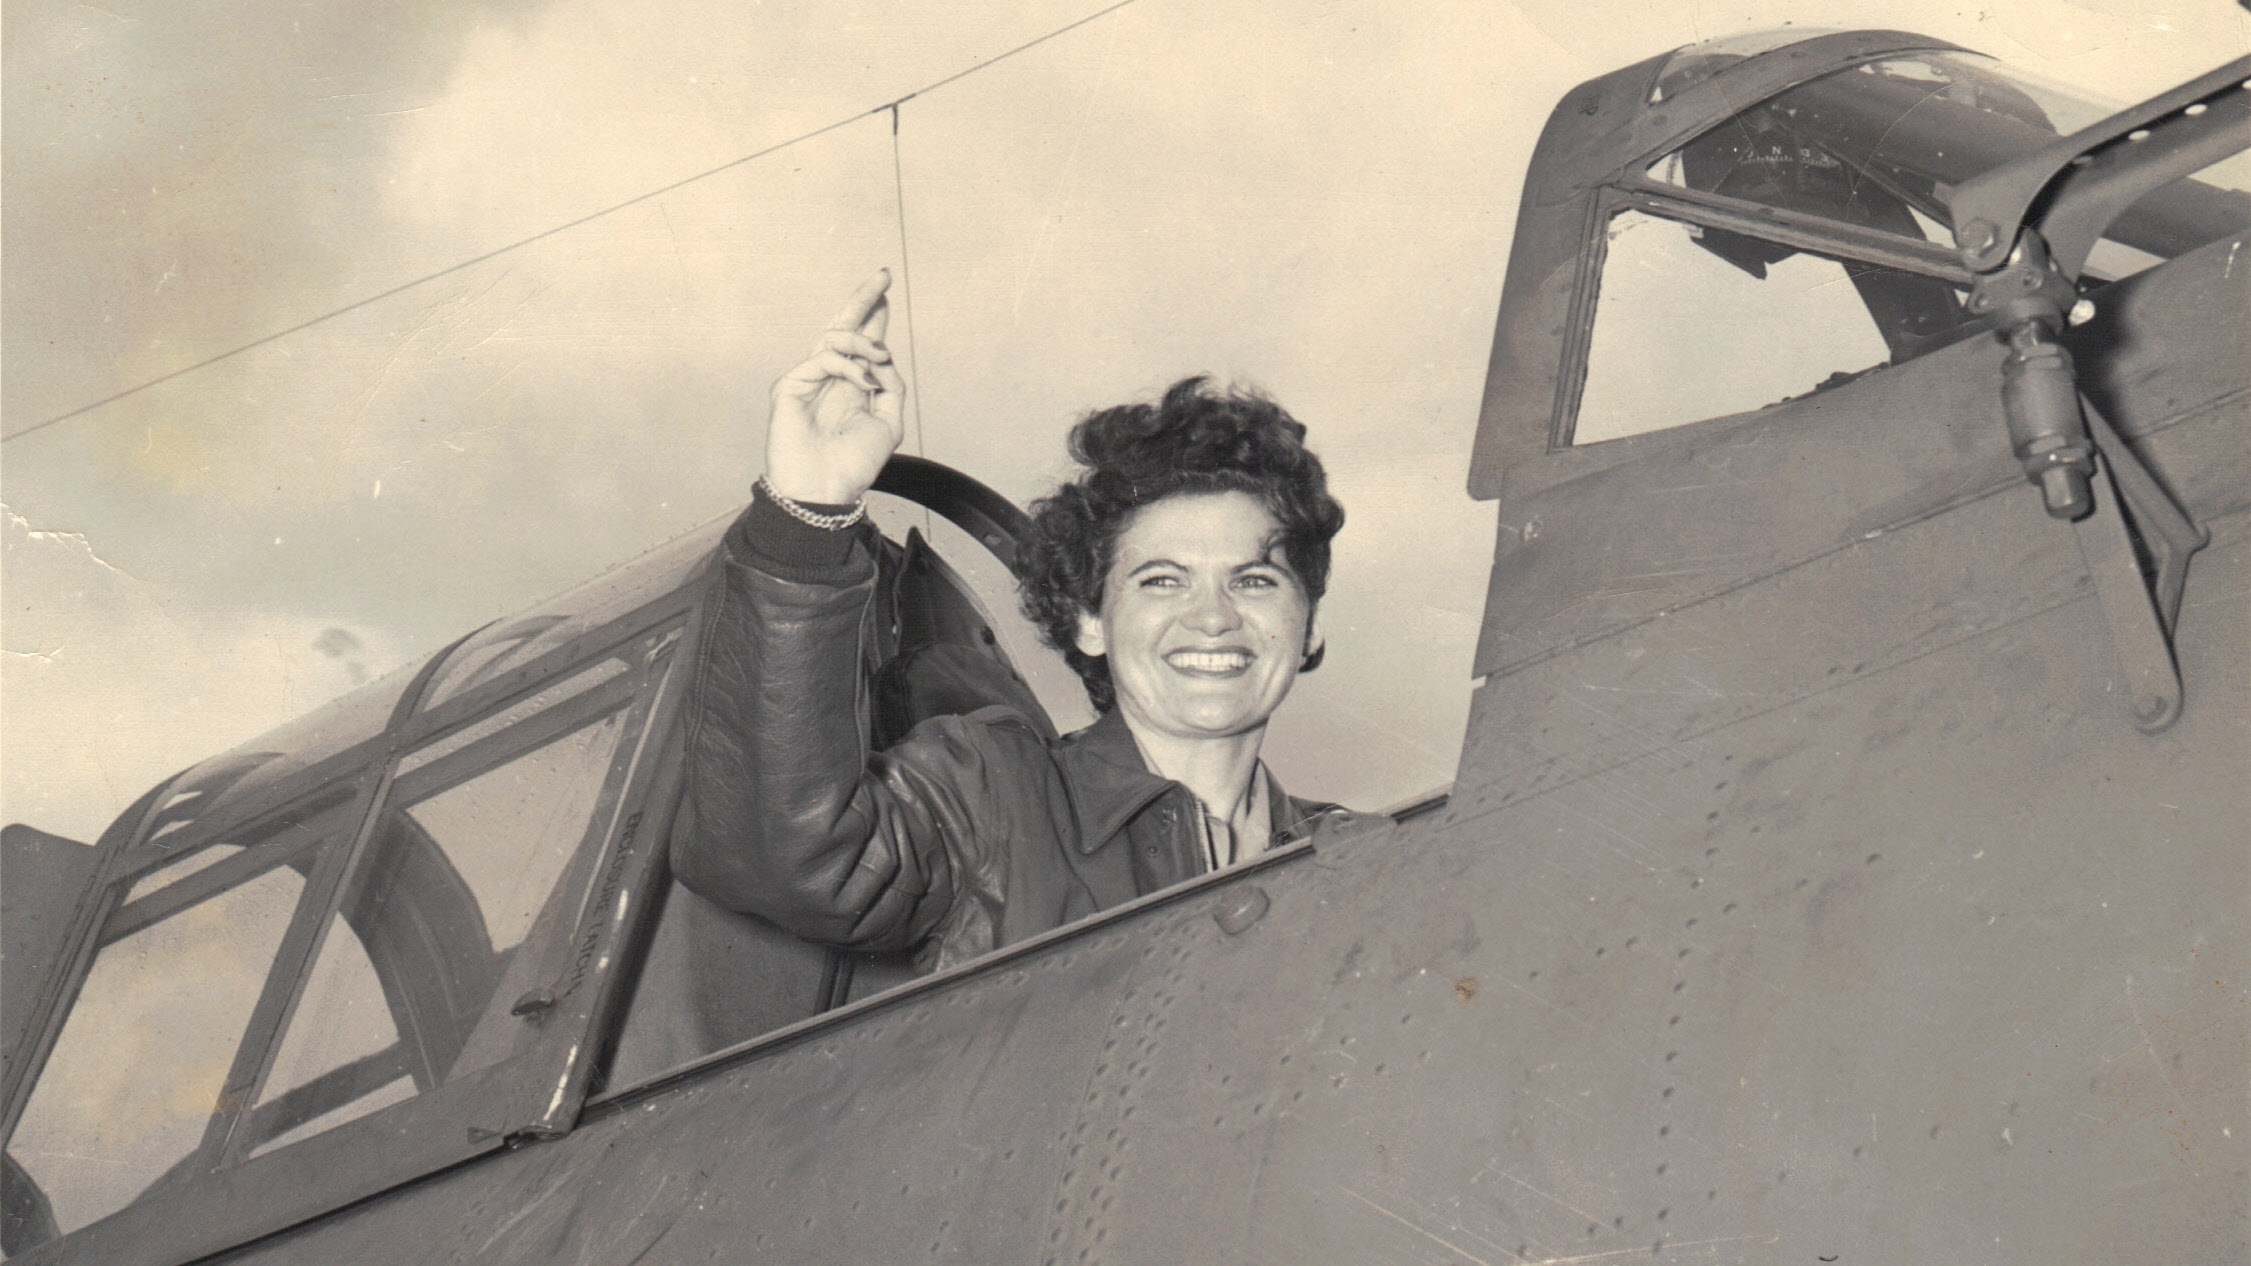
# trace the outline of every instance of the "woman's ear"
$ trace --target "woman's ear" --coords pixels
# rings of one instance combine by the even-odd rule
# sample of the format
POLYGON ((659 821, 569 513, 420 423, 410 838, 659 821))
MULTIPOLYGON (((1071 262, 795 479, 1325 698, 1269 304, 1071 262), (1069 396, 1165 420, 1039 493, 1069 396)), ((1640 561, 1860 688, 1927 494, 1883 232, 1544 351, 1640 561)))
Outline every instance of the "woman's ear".
POLYGON ((1100 658, 1106 654, 1106 636, 1099 617, 1081 607, 1076 616, 1078 621, 1075 642, 1076 648, 1083 654, 1091 658, 1100 658))
POLYGON ((1304 655, 1298 670, 1300 673, 1312 671, 1320 665, 1325 655, 1325 638, 1319 628, 1317 611, 1309 616, 1306 634, 1304 655))

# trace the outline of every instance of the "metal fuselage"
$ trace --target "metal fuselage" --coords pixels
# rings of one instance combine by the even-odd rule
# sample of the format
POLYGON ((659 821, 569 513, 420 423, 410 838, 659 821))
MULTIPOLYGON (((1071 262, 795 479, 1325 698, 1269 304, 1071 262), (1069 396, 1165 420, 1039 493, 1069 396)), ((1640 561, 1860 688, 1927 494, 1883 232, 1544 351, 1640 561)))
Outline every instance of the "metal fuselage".
POLYGON ((1754 420, 1666 461, 1507 505, 1507 519, 1542 526, 1502 550, 1496 583, 1523 627, 1559 626, 1608 594, 1722 559, 1745 578, 1622 629, 1556 633, 1480 689, 1453 802, 1442 812, 1185 891, 771 1048, 754 1049, 587 1112, 571 1135, 472 1163, 229 1258, 262 1261, 1081 1261, 1515 1261, 1633 1252, 1741 1261, 2240 1261, 2246 1156, 2245 781, 2251 708, 2251 416, 2238 340, 2206 317, 2242 295, 2228 243, 2145 277, 2115 315, 2153 359, 2116 369, 2119 415, 2216 539, 2198 558, 2177 644, 2191 702, 2173 730, 2149 738, 2122 719, 2104 624, 2072 534, 2040 515, 1992 413, 1996 349, 1976 343, 1754 420), (1272 908, 1234 936, 1216 918, 1255 885, 1272 908))

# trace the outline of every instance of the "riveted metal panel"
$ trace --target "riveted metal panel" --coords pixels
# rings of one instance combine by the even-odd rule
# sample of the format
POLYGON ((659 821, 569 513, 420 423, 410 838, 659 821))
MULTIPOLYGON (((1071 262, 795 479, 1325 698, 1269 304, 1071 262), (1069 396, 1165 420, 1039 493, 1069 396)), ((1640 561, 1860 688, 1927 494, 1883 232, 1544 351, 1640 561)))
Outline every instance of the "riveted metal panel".
POLYGON ((568 1138, 528 1145, 244 1251, 236 1261, 853 1261, 1698 1260, 2239 1260, 2246 1145, 2249 860, 2238 833, 2251 685, 2239 647, 2251 614, 2251 515, 2217 522, 2180 630, 2196 706, 2171 733, 2147 739, 2116 716, 2099 615, 2045 518, 1997 496, 1881 540, 1825 569, 1774 580, 1489 685, 1477 704, 1480 734, 1615 709, 1632 692, 1647 723, 1583 726, 1570 779, 1525 779, 1520 755, 1473 757, 1464 772, 1523 793, 1466 800, 1406 827, 1318 841, 1311 857, 1180 897, 604 1110, 568 1138), (1864 603, 1875 590, 1928 599, 1893 620, 1800 639, 1779 616, 1807 605, 1864 603), (1926 567, 1948 548, 1999 538, 2027 575, 2022 594, 1994 603, 1989 577, 1926 567), (1266 916, 1233 935, 1217 919, 1245 883, 1270 896, 1266 916))

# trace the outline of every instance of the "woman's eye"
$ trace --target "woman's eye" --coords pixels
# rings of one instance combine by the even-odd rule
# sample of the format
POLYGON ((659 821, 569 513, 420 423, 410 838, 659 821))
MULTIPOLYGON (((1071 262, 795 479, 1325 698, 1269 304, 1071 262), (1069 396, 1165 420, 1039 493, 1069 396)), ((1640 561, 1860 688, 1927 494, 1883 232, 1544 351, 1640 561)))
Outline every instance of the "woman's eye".
POLYGON ((1182 583, 1178 577, 1160 574, 1144 576, 1140 581, 1140 587, 1147 589, 1166 589, 1177 588, 1182 583))
POLYGON ((1250 573, 1237 578, 1237 588, 1257 590, 1271 590, 1280 586, 1277 578, 1263 573, 1250 573))

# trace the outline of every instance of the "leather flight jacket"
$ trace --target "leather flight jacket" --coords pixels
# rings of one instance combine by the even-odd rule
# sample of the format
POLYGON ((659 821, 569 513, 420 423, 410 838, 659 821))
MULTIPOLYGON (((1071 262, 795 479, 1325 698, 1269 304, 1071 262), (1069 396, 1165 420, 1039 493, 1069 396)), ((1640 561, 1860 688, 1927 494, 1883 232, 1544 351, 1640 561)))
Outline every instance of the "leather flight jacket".
MULTIPOLYGON (((868 698, 880 538, 864 524, 840 534, 803 526, 773 510, 762 494, 728 535, 718 591, 707 605, 688 699, 686 785, 671 844, 675 876, 699 895, 731 910, 760 916, 805 939, 854 951, 914 950, 918 967, 939 969, 1207 871, 1200 804, 1185 786, 1150 773, 1117 711, 1061 739, 1014 707, 993 706, 924 720, 887 749, 871 752, 868 698), (821 531, 833 545, 802 535, 821 531)), ((1302 836, 1335 807, 1291 799, 1268 777, 1276 845, 1302 836)))

